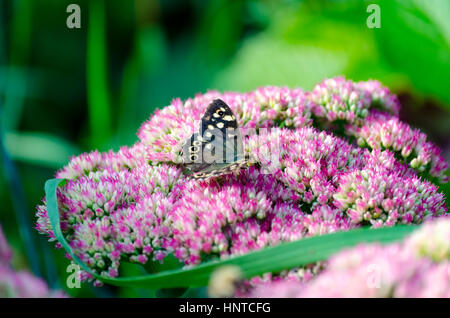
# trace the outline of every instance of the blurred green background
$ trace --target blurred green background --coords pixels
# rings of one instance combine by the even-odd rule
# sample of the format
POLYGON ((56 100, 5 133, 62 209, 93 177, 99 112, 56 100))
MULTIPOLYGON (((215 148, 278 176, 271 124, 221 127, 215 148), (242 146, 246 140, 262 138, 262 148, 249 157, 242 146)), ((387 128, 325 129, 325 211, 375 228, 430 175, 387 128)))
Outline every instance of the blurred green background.
MULTIPOLYGON (((0 171, 0 221, 14 250, 13 266, 18 269, 29 269, 46 280, 52 288, 64 288, 71 296, 149 296, 147 291, 106 287, 94 288, 85 283, 81 289, 66 289, 68 259, 33 230, 35 207, 42 200, 44 181, 54 176, 55 171, 67 163, 70 156, 95 149, 104 150, 132 144, 137 140, 136 131, 155 109, 169 104, 174 97, 186 98, 208 89, 248 91, 263 85, 277 85, 300 86, 307 90, 326 77, 341 75, 354 80, 378 79, 399 95, 403 105, 402 119, 421 129, 450 156, 450 0, 361 1, 215 0, 211 1, 195 0, 126 1, 120 0, 2 0, 0 4, 0 128, 2 163, 0 171), (72 2, 81 7, 81 29, 69 29, 66 25, 67 7, 72 2), (367 13, 367 5, 377 3, 380 7, 381 27, 370 29, 366 22, 372 11, 367 13)), ((123 269, 130 274, 139 270, 131 266, 123 269)))

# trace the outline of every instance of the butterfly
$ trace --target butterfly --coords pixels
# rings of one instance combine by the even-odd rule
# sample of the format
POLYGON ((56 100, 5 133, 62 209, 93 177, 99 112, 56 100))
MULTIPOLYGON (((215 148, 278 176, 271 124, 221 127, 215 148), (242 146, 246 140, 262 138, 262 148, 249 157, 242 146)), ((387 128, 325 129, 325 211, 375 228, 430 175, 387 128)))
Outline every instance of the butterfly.
POLYGON ((200 122, 199 131, 195 133, 183 143, 181 153, 182 164, 186 169, 190 177, 197 179, 204 179, 225 174, 242 169, 249 165, 248 157, 244 153, 242 138, 235 116, 230 108, 225 102, 220 99, 215 99, 208 107, 200 122))

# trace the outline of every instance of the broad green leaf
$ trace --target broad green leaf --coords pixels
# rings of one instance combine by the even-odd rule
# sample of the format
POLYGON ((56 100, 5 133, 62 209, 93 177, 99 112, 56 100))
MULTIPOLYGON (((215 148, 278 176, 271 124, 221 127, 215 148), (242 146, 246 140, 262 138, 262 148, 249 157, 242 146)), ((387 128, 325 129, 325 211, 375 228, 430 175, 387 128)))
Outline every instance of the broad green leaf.
POLYGON ((259 86, 272 85, 286 85, 292 87, 301 87, 308 90, 325 78, 340 75, 344 75, 354 80, 365 80, 372 78, 402 86, 402 80, 380 56, 375 38, 374 32, 366 27, 367 14, 364 5, 358 0, 329 6, 324 4, 310 3, 291 5, 290 10, 281 9, 275 14, 268 29, 258 35, 244 40, 241 47, 227 68, 218 73, 214 86, 224 90, 252 90, 259 86), (346 6, 344 11, 339 5, 346 6))
POLYGON ((304 265, 327 259, 335 253, 343 249, 365 242, 371 242, 388 243, 399 240, 414 230, 416 226, 398 226, 389 228, 373 229, 364 228, 307 238, 266 248, 240 256, 232 257, 219 261, 208 262, 186 269, 175 269, 157 273, 132 277, 110 278, 100 276, 94 273, 75 255, 61 231, 57 200, 57 187, 66 181, 61 179, 51 179, 46 182, 45 186, 47 210, 53 231, 57 239, 65 249, 80 266, 96 278, 108 284, 119 286, 129 286, 153 289, 191 287, 201 287, 207 285, 211 273, 220 266, 227 265, 235 265, 241 268, 244 278, 249 278, 269 272, 278 272, 282 270, 304 265))
POLYGON ((381 1, 381 28, 376 32, 380 50, 392 67, 406 74, 416 89, 422 93, 440 99, 450 105, 450 91, 448 87, 448 80, 450 76, 450 23, 450 6, 447 1, 405 0, 401 1, 381 1))
POLYGON ((77 147, 58 137, 47 134, 35 132, 7 132, 4 137, 5 147, 13 159, 25 162, 58 169, 68 162, 68 158, 79 153, 80 151, 77 147))

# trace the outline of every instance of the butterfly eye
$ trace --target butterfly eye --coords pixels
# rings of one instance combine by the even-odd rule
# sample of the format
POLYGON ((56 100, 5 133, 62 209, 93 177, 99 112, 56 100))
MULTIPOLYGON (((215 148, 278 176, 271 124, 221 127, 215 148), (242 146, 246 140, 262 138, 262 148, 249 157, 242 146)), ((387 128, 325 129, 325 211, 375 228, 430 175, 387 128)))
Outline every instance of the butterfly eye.
POLYGON ((219 116, 223 116, 224 114, 224 112, 222 111, 220 111, 218 112, 219 116))
POLYGON ((194 154, 193 153, 190 157, 190 160, 193 161, 197 160, 198 156, 194 154))

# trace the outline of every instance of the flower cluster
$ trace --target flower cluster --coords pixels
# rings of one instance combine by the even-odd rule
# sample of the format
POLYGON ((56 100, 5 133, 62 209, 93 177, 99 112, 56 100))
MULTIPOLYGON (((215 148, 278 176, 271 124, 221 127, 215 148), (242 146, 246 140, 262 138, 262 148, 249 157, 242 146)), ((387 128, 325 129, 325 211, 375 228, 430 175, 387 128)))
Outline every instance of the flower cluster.
POLYGON ((354 223, 368 222, 375 227, 386 225, 391 226, 397 223, 420 223, 427 215, 436 216, 444 214, 446 210, 443 193, 439 193, 436 186, 413 175, 405 176, 406 169, 390 169, 384 166, 373 163, 366 166, 362 169, 354 169, 340 178, 339 187, 333 196, 335 206, 344 211, 354 223))
POLYGON ((65 297, 64 293, 60 291, 51 291, 43 280, 26 271, 15 271, 10 265, 12 254, 11 250, 0 225, 0 298, 33 298, 56 297, 65 297))
POLYGON ((116 154, 112 151, 105 153, 100 153, 97 151, 81 154, 80 156, 71 158, 70 163, 56 174, 56 178, 67 179, 76 179, 83 175, 87 175, 91 172, 102 171, 106 169, 117 171, 136 168, 138 166, 147 163, 146 147, 142 143, 137 143, 131 147, 122 146, 116 154))
POLYGON ((324 117, 331 122, 338 120, 343 120, 350 123, 359 122, 367 116, 369 108, 371 104, 371 95, 368 90, 360 89, 356 83, 344 79, 344 78, 339 77, 335 78, 327 79, 321 83, 315 86, 309 97, 315 105, 314 110, 314 114, 319 117, 324 117))
POLYGON ((448 182, 445 173, 448 166, 438 147, 427 140, 426 135, 397 119, 400 108, 399 99, 377 81, 353 82, 337 76, 317 84, 311 92, 305 92, 298 88, 294 89, 270 86, 259 88, 252 92, 242 94, 231 92, 221 94, 213 90, 183 102, 179 99, 175 99, 172 104, 156 112, 150 119, 141 126, 138 136, 147 149, 146 154, 148 161, 180 163, 179 153, 183 142, 198 129, 200 120, 208 104, 217 97, 224 100, 230 107, 236 116, 238 123, 245 135, 251 135, 263 128, 268 129, 286 127, 292 129, 315 126, 316 128, 334 131, 333 126, 336 122, 342 122, 345 126, 341 134, 357 138, 359 147, 368 146, 372 149, 389 149, 405 162, 420 172, 426 171, 443 182, 448 182))
MULTIPOLYGON (((61 227, 75 253, 90 267, 99 274, 113 277, 118 276, 118 270, 121 260, 133 261, 142 263, 146 263, 150 254, 156 259, 162 259, 167 253, 154 251, 153 247, 162 247, 170 230, 165 224, 167 210, 173 203, 168 196, 172 188, 180 176, 181 170, 175 167, 166 165, 154 166, 143 164, 134 169, 117 171, 108 168, 102 171, 90 172, 75 179, 68 180, 67 184, 58 191, 59 209, 61 216, 61 227)), ((41 232, 48 234, 51 240, 55 240, 45 206, 40 205, 37 213, 38 219, 36 228, 41 232)), ((89 278, 88 274, 84 273, 83 279, 89 278)))
POLYGON ((447 216, 427 223, 402 242, 384 246, 377 244, 363 244, 351 249, 342 251, 331 258, 326 269, 316 277, 307 283, 299 283, 292 280, 285 280, 258 285, 248 296, 255 297, 450 297, 450 220, 447 216))
POLYGON ((359 146, 363 147, 367 146, 373 149, 389 149, 395 153, 412 167, 420 172, 428 172, 431 176, 440 178, 443 182, 447 182, 448 180, 444 173, 449 165, 440 154, 440 149, 436 146, 427 140, 427 136, 417 129, 414 129, 405 123, 401 122, 397 117, 375 111, 368 116, 363 124, 359 127, 357 126, 349 127, 348 132, 356 137, 359 146))
MULTIPOLYGON (((392 94, 387 87, 382 86, 380 82, 373 80, 369 80, 367 81, 363 81, 356 83, 356 88, 365 92, 370 96, 371 100, 371 107, 385 111, 390 113, 398 117, 400 110, 400 104, 396 95, 392 94)), ((344 81, 342 78, 339 80, 344 81)))
MULTIPOLYGON (((415 223, 446 214, 444 197, 435 186, 418 175, 417 167, 395 155, 399 148, 376 147, 362 148, 345 135, 359 134, 370 121, 375 109, 396 115, 400 109, 396 97, 376 81, 354 83, 340 77, 323 81, 310 92, 282 87, 264 87, 245 94, 209 92, 183 102, 177 98, 171 105, 155 112, 141 127, 138 133, 140 141, 131 147, 123 147, 117 152, 100 153, 96 151, 73 158, 68 165, 57 173, 57 177, 69 180, 57 191, 62 230, 74 252, 97 274, 112 277, 119 276, 120 264, 126 262, 149 263, 163 261, 170 253, 187 266, 193 266, 207 260, 225 258, 269 246, 310 236, 345 230, 367 224, 376 227, 401 223, 415 223), (205 180, 193 180, 183 175, 180 160, 181 145, 199 126, 199 122, 210 102, 217 98, 224 100, 233 111, 244 135, 244 151, 252 158, 250 169, 205 180), (350 127, 340 138, 333 133, 332 124, 340 120, 350 127)), ((282 277, 308 280, 318 272, 317 263, 310 268, 292 269, 277 276, 269 274, 249 281, 250 286, 282 277)), ((45 202, 37 208, 37 230, 55 241, 45 202)), ((439 162, 435 175, 443 175, 446 166, 440 154, 434 151, 430 162, 439 162)), ((416 143, 415 150, 426 146, 416 143)), ((90 279, 89 273, 84 273, 83 279, 90 279)))
POLYGON ((420 231, 415 231, 407 241, 407 246, 416 256, 429 258, 436 262, 442 262, 440 261, 450 260, 450 219, 447 215, 447 217, 440 218, 438 222, 428 222, 423 225, 420 231))
POLYGON ((300 196, 302 201, 309 204, 327 204, 336 190, 338 178, 341 174, 354 167, 359 168, 363 165, 362 152, 345 141, 328 133, 318 131, 312 128, 301 128, 296 130, 278 129, 273 129, 269 132, 251 136, 247 143, 247 151, 265 170, 265 172, 273 175, 287 186, 297 192, 300 196))

